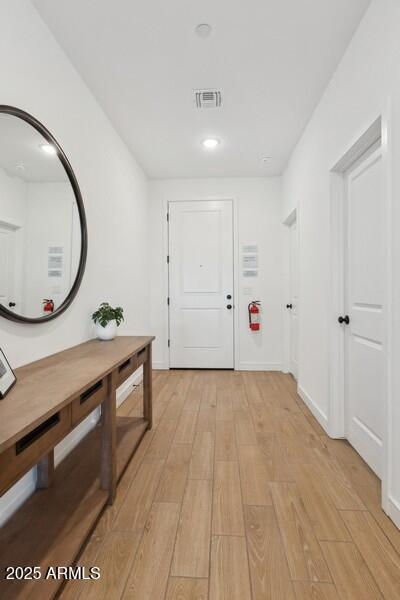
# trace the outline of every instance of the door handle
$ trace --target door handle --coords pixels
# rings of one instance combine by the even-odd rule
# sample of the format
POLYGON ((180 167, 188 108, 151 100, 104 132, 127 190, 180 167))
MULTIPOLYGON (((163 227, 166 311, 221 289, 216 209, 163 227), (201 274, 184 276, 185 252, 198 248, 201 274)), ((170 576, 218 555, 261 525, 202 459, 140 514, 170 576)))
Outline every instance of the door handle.
POLYGON ((231 300, 232 297, 231 294, 228 294, 227 297, 228 300, 231 300))
POLYGON ((232 308, 232 305, 230 304, 229 304, 225 307, 229 310, 233 309, 232 308))
POLYGON ((12 308, 16 306, 16 303, 14 302, 9 302, 9 307, 12 308))
POLYGON ((344 316, 346 317, 339 316, 338 320, 339 324, 341 324, 345 323, 347 326, 350 322, 350 319, 348 315, 344 316))
POLYGON ((288 309, 292 309, 293 307, 293 305, 291 304, 287 304, 286 307, 288 309))

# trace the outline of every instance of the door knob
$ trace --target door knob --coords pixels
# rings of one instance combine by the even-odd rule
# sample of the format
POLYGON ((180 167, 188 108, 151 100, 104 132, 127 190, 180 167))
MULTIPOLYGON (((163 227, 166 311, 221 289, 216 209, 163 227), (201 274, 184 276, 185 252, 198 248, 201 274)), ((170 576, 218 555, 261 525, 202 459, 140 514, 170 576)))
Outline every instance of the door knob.
POLYGON ((347 326, 350 322, 350 319, 348 315, 344 316, 346 317, 339 316, 338 321, 341 324, 345 323, 347 326))
POLYGON ((232 309, 232 305, 230 304, 229 304, 225 307, 229 310, 232 309))
POLYGON ((292 309, 293 307, 293 305, 291 304, 287 304, 286 307, 288 309, 292 309))
POLYGON ((227 296, 228 301, 229 300, 233 297, 229 294, 227 296))
POLYGON ((12 308, 16 306, 16 303, 14 302, 9 302, 9 307, 12 308))

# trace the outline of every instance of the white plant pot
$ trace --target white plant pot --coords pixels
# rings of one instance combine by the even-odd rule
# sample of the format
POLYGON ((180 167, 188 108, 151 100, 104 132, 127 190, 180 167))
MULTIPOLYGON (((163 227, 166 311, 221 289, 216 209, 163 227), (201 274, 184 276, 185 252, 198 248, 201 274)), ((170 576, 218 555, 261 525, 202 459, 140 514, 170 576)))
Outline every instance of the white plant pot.
POLYGON ((118 326, 116 320, 111 320, 104 328, 100 323, 96 323, 95 326, 96 333, 98 338, 102 340, 107 341, 111 340, 115 338, 117 334, 118 326))

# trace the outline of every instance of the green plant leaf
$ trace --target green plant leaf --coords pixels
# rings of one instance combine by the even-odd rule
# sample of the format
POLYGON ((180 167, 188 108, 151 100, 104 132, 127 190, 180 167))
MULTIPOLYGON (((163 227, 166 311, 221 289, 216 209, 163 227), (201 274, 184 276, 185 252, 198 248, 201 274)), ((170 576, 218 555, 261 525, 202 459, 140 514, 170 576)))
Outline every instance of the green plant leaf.
POLYGON ((118 327, 123 320, 124 322, 123 308, 119 306, 115 308, 111 307, 108 302, 102 302, 99 307, 92 315, 92 319, 95 323, 99 323, 102 327, 106 327, 109 322, 115 320, 118 327))

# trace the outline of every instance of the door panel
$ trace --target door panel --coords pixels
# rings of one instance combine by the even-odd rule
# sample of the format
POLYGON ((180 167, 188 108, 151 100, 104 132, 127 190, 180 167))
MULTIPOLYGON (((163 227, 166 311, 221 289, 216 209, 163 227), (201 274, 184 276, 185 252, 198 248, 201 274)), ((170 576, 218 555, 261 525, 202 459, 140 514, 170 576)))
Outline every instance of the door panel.
POLYGON ((169 273, 170 295, 170 365, 174 368, 233 368, 233 299, 228 300, 227 295, 233 296, 233 234, 232 205, 231 201, 194 201, 192 202, 171 202, 169 206, 169 252, 170 256, 169 273), (227 309, 227 305, 232 305, 232 309, 227 309))
POLYGON ((213 308, 183 308, 181 313, 183 321, 182 323, 183 343, 184 347, 193 349, 200 348, 219 348, 221 343, 223 333, 222 328, 221 310, 213 308))
POLYGON ((347 236, 347 292, 346 311, 350 318, 350 323, 346 328, 346 384, 347 432, 349 440, 379 477, 382 471, 382 451, 384 404, 386 391, 385 380, 386 367, 385 352, 385 300, 387 255, 386 244, 386 205, 383 190, 382 162, 381 151, 379 150, 361 162, 347 177, 347 213, 348 217, 347 236))
POLYGON ((7 227, 0 225, 0 303, 4 306, 11 309, 9 306, 9 302, 14 301, 15 283, 15 240, 15 231, 7 227))
POLYGON ((292 306, 290 310, 290 371, 297 380, 298 374, 298 316, 299 286, 298 243, 298 239, 297 220, 290 227, 290 294, 291 298, 290 302, 292 306))
POLYGON ((180 214, 182 227, 181 234, 181 289, 186 294, 196 294, 200 293, 217 294, 221 292, 222 282, 222 271, 223 265, 221 259, 221 212, 217 210, 186 210, 180 214))

